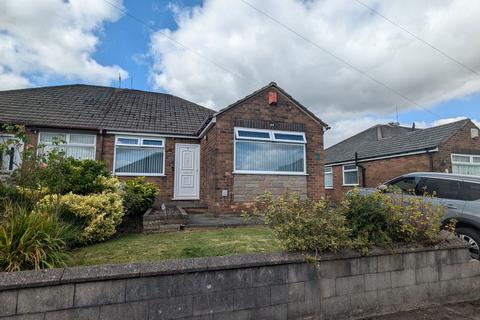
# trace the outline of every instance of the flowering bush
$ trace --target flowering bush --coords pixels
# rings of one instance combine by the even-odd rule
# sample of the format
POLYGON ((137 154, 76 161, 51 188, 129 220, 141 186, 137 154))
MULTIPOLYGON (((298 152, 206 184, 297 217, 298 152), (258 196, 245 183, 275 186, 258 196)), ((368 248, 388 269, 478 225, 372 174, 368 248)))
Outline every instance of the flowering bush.
POLYGON ((121 222, 124 214, 123 201, 123 194, 118 188, 118 180, 115 178, 105 178, 103 183, 107 190, 97 194, 81 195, 70 193, 63 195, 48 195, 40 201, 39 206, 41 210, 48 208, 53 211, 52 208, 58 208, 59 214, 64 221, 68 222, 79 229, 79 234, 76 240, 77 244, 86 244, 105 241, 116 233, 116 228, 121 222))
POLYGON ((332 209, 327 201, 323 199, 318 201, 308 200, 301 200, 297 194, 287 194, 274 200, 270 194, 265 194, 257 203, 255 207, 257 214, 261 209, 265 215, 265 222, 272 227, 276 236, 288 251, 308 251, 318 253, 328 251, 336 251, 349 246, 349 240, 350 230, 346 223, 345 217, 337 211, 332 209))

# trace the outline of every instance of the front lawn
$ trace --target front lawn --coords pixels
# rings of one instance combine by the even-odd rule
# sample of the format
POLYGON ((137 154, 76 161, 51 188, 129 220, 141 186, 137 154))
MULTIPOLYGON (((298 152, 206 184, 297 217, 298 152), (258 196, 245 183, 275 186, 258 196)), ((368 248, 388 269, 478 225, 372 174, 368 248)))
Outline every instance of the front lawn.
POLYGON ((138 262, 197 257, 212 256, 281 251, 280 243, 275 239, 272 231, 265 227, 243 227, 241 228, 227 228, 215 230, 199 230, 169 233, 145 235, 121 235, 106 242, 77 249, 72 252, 73 260, 71 265, 90 265, 138 262))

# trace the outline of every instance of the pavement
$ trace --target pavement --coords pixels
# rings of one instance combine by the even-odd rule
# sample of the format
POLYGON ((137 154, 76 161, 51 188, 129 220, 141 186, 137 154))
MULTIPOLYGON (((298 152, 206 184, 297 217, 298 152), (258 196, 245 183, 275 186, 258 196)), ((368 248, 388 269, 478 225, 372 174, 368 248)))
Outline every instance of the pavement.
POLYGON ((476 300, 478 301, 450 304, 422 309, 406 312, 395 313, 395 314, 378 317, 368 318, 368 320, 480 320, 480 300, 476 300))

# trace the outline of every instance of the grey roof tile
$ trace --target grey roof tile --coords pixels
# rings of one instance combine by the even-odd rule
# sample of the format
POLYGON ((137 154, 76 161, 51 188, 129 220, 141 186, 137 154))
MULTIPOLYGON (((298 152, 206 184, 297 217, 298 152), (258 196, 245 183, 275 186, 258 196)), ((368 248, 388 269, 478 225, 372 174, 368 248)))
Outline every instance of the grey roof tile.
POLYGON ((0 123, 20 123, 35 126, 45 126, 71 128, 121 130, 130 131, 164 133, 183 135, 196 135, 199 128, 215 111, 209 109, 175 96, 168 94, 116 88, 77 84, 71 85, 35 88, 18 90, 0 91, 0 123))
POLYGON ((470 120, 466 119, 430 128, 412 130, 411 128, 399 127, 405 129, 397 129, 390 132, 387 137, 379 140, 376 132, 378 125, 368 129, 325 150, 325 164, 331 164, 355 160, 355 153, 358 153, 358 159, 365 159, 392 155, 437 148, 444 140, 448 138, 464 126, 470 120))

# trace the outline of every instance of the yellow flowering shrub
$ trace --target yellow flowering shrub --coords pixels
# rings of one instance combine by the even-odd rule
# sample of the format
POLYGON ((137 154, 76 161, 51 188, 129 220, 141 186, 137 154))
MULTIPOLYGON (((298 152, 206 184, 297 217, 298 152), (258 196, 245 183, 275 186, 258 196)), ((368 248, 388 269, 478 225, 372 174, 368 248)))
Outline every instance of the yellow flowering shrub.
POLYGON ((63 195, 49 195, 42 199, 38 205, 39 209, 47 207, 59 206, 61 218, 80 228, 77 240, 79 244, 86 244, 105 241, 116 233, 116 228, 121 222, 124 214, 123 199, 123 195, 116 186, 118 184, 118 180, 114 178, 105 178, 104 182, 107 187, 102 193, 85 195, 81 195, 70 193, 63 195))

